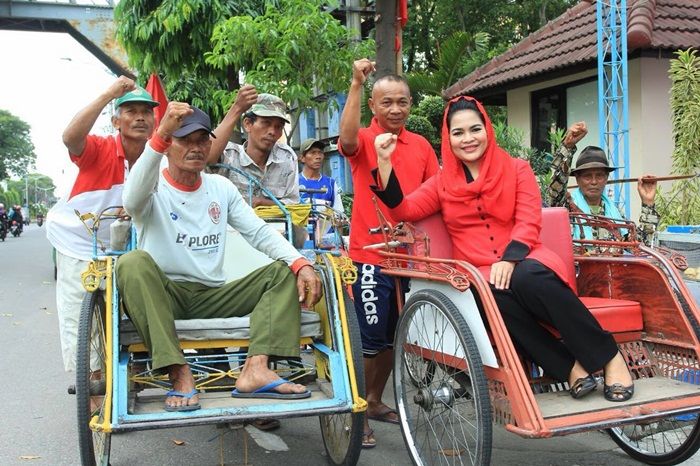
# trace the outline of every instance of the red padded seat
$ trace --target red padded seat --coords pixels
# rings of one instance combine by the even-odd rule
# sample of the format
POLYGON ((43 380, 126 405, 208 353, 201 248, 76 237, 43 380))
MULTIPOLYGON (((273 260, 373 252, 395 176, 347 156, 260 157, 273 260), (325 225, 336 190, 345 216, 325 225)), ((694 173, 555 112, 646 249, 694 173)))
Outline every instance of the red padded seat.
POLYGON ((639 303, 634 301, 622 300, 606 298, 590 297, 578 297, 591 312, 603 328, 611 333, 617 333, 639 331, 643 329, 642 311, 639 303))
MULTIPOLYGON (((612 333, 635 332, 641 331, 643 327, 642 311, 639 302, 607 298, 579 296, 580 300, 585 304, 604 329, 612 333)), ((540 235, 541 242, 560 257, 566 266, 566 271, 572 283, 576 283, 574 266, 573 247, 570 230, 568 211, 564 208, 556 207, 552 208, 543 208, 542 213, 542 229, 540 235)))

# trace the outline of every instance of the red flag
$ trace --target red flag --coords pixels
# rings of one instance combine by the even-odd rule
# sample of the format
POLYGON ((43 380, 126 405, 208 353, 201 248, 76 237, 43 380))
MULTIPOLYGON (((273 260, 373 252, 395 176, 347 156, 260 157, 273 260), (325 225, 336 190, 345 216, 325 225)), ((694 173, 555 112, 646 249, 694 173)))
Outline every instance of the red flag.
POLYGON ((407 0, 397 0, 397 16, 403 29, 407 23, 408 19, 408 7, 407 0))
POLYGON ((159 102, 159 106, 154 108, 155 124, 155 128, 157 128, 161 119, 165 113, 168 102, 167 95, 157 74, 153 73, 149 78, 146 89, 155 101, 159 102))

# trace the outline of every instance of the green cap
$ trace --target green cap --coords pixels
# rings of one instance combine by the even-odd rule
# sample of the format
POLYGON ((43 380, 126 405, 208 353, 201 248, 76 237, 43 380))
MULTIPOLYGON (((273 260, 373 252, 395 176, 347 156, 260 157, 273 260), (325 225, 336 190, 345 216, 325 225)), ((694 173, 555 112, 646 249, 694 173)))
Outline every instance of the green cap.
POLYGON ((136 102, 140 102, 148 104, 152 107, 155 107, 159 105, 159 102, 155 101, 149 93, 144 89, 138 86, 135 90, 133 90, 114 100, 115 108, 117 108, 125 103, 136 102))
POLYGON ((300 145, 300 151, 302 155, 303 155, 313 147, 317 147, 322 150, 325 148, 326 144, 320 140, 312 138, 305 139, 300 145))
POLYGON ((287 115, 287 107, 283 100, 278 97, 271 94, 262 93, 258 95, 256 103, 252 105, 249 111, 256 115, 264 117, 277 117, 282 119, 288 123, 291 123, 287 115))

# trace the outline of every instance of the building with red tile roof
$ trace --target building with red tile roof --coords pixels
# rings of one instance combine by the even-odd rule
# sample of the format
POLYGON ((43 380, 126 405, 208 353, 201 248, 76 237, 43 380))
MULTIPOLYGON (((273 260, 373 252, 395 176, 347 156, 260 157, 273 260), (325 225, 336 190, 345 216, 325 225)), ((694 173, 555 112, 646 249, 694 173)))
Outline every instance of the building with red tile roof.
MULTIPOLYGON (((488 104, 507 106, 509 125, 523 129, 530 146, 546 149, 547 134, 552 126, 563 128, 576 121, 585 120, 589 127, 589 135, 579 146, 598 145, 596 8, 595 0, 583 0, 505 52, 461 79, 444 91, 444 96, 450 98, 459 95, 473 95, 488 104)), ((630 173, 634 176, 644 173, 660 174, 670 172, 673 146, 671 128, 669 62, 675 51, 692 47, 700 48, 700 0, 628 0, 628 88, 630 123, 630 173)))

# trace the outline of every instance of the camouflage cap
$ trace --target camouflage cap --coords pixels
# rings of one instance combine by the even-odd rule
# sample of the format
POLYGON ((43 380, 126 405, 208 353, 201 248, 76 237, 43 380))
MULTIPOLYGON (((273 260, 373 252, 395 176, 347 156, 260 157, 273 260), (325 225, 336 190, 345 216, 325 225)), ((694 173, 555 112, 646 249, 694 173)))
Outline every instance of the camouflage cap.
POLYGON ((309 138, 305 140, 300 144, 300 151, 302 155, 309 151, 313 147, 317 147, 323 150, 327 144, 317 139, 309 138))
POLYGON ((282 119, 288 123, 292 123, 287 115, 287 107, 283 100, 278 97, 271 94, 264 93, 258 95, 256 103, 252 105, 249 111, 256 115, 264 117, 277 117, 282 119))
POLYGON ((143 88, 138 86, 132 91, 131 91, 116 99, 115 98, 114 105, 116 109, 123 104, 131 102, 136 102, 145 103, 153 107, 159 106, 159 102, 155 101, 150 94, 143 88))

